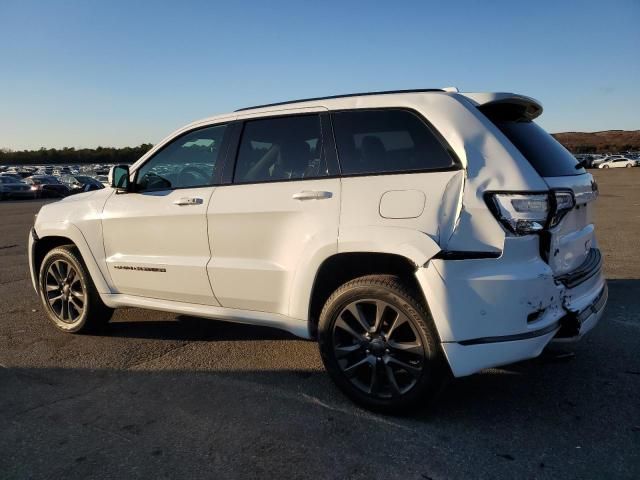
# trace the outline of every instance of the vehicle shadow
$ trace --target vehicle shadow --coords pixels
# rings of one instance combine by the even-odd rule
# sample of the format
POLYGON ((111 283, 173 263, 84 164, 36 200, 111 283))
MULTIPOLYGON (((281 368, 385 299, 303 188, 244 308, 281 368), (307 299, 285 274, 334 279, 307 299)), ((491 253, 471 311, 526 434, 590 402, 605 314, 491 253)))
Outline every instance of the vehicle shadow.
MULTIPOLYGON (((640 360, 637 353, 640 318, 640 280, 610 280, 609 305, 600 325, 575 346, 551 347, 539 358, 453 380, 429 409, 395 417, 369 413, 353 405, 333 385, 324 372, 314 344, 302 341, 283 356, 281 341, 296 338, 276 330, 184 316, 162 321, 162 315, 145 317, 132 308, 128 315, 117 317, 102 336, 70 340, 62 334, 50 336, 46 356, 23 355, 0 367, 0 449, 12 463, 0 461, 0 469, 8 478, 51 477, 50 472, 65 473, 65 478, 92 478, 107 465, 123 477, 135 467, 142 477, 162 476, 168 461, 174 476, 196 478, 184 468, 204 469, 214 477, 227 478, 230 470, 246 472, 246 477, 291 477, 290 472, 311 468, 317 478, 351 478, 356 464, 335 461, 348 449, 350 459, 357 458, 358 478, 390 478, 410 465, 423 465, 428 458, 427 478, 491 476, 509 478, 637 478, 638 402, 640 395, 640 360), (203 344, 181 351, 184 345, 149 346, 145 339, 198 340, 203 344), (214 342, 223 340, 243 342, 242 348, 221 349, 214 342), (478 472, 464 470, 471 460, 478 472), (138 349, 145 349, 144 357, 137 358, 138 349), (371 455, 377 449, 388 453, 371 455)), ((43 348, 41 340, 29 346, 29 350, 43 348)), ((401 478, 420 478, 421 472, 401 478)))
POLYGON ((634 279, 608 280, 609 298, 605 313, 597 327, 577 343, 550 344, 539 357, 499 368, 489 369, 474 375, 452 380, 429 411, 420 413, 415 417, 427 421, 445 422, 453 420, 488 425, 506 421, 527 422, 530 414, 544 422, 578 422, 588 415, 609 415, 612 419, 621 420, 622 412, 616 412, 612 406, 626 398, 640 397, 640 361, 636 356, 640 327, 640 280, 634 279), (546 412, 542 417, 538 412, 546 412))
POLYGON ((115 321, 110 323, 96 335, 114 337, 163 340, 172 341, 176 340, 191 341, 224 341, 301 340, 288 332, 272 328, 264 327, 183 315, 178 315, 174 319, 166 320, 131 321, 115 321))
MULTIPOLYGON (((640 280, 634 279, 608 280, 609 298, 606 312, 599 325, 577 344, 552 344, 537 358, 498 368, 489 369, 471 376, 451 380, 436 401, 427 410, 411 413, 411 419, 431 422, 470 422, 488 425, 514 415, 520 415, 533 409, 544 409, 552 418, 582 416, 574 406, 597 395, 616 391, 617 386, 635 390, 640 395, 637 374, 640 370, 640 361, 636 358, 638 329, 640 325, 640 280)), ((167 320, 116 320, 98 335, 117 338, 214 342, 223 341, 265 342, 272 341, 300 341, 296 336, 275 329, 181 315, 167 320)), ((297 377, 307 366, 294 357, 279 363, 287 368, 277 371, 261 371, 260 378, 278 383, 294 372, 297 377)), ((324 374, 308 372, 310 392, 318 390, 315 384, 326 386, 324 374)), ((232 377, 239 372, 218 370, 215 374, 232 377)), ((591 409, 593 405, 586 404, 586 408, 591 409)))

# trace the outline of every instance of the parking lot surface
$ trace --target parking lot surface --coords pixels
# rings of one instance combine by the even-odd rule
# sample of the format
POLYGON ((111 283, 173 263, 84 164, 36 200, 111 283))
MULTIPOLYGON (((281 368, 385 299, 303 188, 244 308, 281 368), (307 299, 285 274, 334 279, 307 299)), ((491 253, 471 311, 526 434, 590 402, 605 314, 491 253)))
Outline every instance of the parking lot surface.
POLYGON ((381 478, 424 479, 465 478, 640 478, 640 168, 594 172, 601 191, 596 214, 597 231, 611 293, 606 313, 598 327, 576 346, 550 347, 540 358, 454 380, 430 409, 401 418, 375 415, 355 407, 339 393, 323 370, 316 344, 273 330, 135 309, 117 311, 109 328, 99 336, 63 334, 48 323, 29 281, 25 239, 42 201, 0 202, 0 478, 323 478, 381 478))

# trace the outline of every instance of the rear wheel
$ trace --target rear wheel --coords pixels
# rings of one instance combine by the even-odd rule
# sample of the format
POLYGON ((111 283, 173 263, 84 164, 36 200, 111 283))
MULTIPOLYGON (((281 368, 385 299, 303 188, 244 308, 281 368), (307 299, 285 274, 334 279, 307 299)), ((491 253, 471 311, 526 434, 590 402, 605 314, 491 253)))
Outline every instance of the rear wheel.
POLYGON ((48 317, 57 328, 65 332, 80 333, 95 331, 108 322, 114 310, 107 307, 101 300, 86 268, 75 248, 68 246, 63 246, 51 250, 45 257, 41 265, 39 276, 39 283, 41 300, 48 317))
POLYGON ((341 390, 354 401, 370 409, 390 413, 401 413, 426 402, 438 392, 446 375, 447 369, 440 350, 437 334, 430 315, 424 305, 411 290, 397 277, 389 275, 372 275, 355 279, 341 286, 327 301, 320 316, 319 331, 320 352, 327 371, 341 390))

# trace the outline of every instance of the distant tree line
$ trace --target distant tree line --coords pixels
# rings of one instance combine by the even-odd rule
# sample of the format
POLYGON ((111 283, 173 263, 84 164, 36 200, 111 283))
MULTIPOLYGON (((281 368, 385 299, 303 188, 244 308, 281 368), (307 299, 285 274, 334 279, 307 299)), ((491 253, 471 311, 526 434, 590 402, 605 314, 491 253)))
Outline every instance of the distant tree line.
POLYGON ((149 144, 143 144, 136 147, 126 147, 120 148, 104 147, 76 149, 72 147, 67 147, 60 149, 48 148, 41 148, 37 150, 28 150, 14 151, 7 149, 0 149, 0 165, 39 165, 62 164, 130 164, 134 162, 151 149, 153 145, 149 144))
POLYGON ((610 153, 620 153, 636 151, 640 151, 640 143, 634 144, 605 144, 600 145, 582 144, 581 145, 569 144, 564 145, 568 150, 575 154, 587 154, 610 153))
MULTIPOLYGON (((104 147, 77 149, 70 147, 59 149, 50 148, 46 149, 13 151, 9 149, 0 149, 0 165, 39 165, 62 164, 129 164, 133 163, 152 148, 153 144, 142 144, 135 147, 126 147, 120 148, 104 147)), ((612 137, 619 132, 607 132, 587 134, 583 133, 564 133, 554 134, 555 138, 573 153, 613 153, 640 150, 640 131, 633 132, 620 132, 621 135, 630 135, 631 141, 624 139, 617 141, 609 139, 603 141, 602 134, 607 134, 612 137), (592 143, 588 141, 595 138, 600 141, 592 143)))
POLYGON ((553 134, 554 137, 569 150, 573 153, 582 154, 605 153, 622 153, 640 150, 640 130, 631 131, 617 130, 608 130, 610 131, 590 132, 566 132, 553 134))

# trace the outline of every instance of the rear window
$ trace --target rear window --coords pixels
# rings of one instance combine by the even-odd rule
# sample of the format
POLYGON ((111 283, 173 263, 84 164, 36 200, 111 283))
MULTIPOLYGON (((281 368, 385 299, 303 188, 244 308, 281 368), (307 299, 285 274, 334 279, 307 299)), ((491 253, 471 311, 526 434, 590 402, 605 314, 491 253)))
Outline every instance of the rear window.
POLYGON ((383 110, 357 110, 333 113, 333 125, 342 173, 346 175, 417 171, 436 169, 447 169, 455 166, 454 158, 437 136, 417 115, 405 110, 387 109, 383 110))
POLYGON ((518 109, 495 108, 498 106, 489 106, 490 108, 480 108, 483 112, 500 130, 522 154, 542 177, 571 176, 585 173, 584 168, 576 168, 578 162, 573 155, 542 128, 531 120, 522 119, 518 109))

